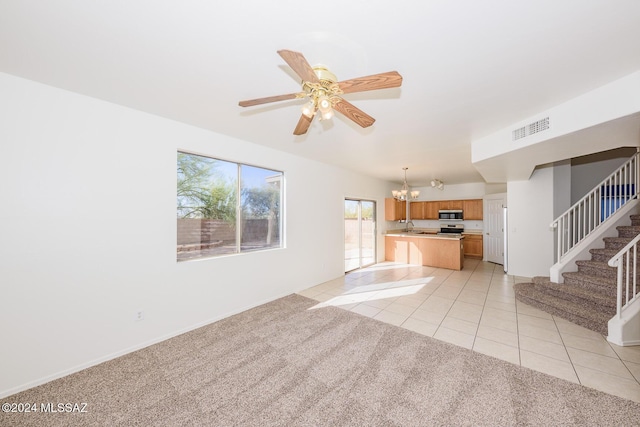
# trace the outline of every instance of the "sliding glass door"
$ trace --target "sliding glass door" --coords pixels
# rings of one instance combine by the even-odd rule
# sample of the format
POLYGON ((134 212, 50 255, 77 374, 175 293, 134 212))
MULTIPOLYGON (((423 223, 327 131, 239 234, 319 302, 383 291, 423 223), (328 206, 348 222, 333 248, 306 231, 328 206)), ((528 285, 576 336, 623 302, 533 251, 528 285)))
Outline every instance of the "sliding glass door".
POLYGON ((376 243, 375 222, 376 203, 371 201, 352 199, 345 199, 344 219, 345 235, 345 272, 364 267, 376 263, 376 243))

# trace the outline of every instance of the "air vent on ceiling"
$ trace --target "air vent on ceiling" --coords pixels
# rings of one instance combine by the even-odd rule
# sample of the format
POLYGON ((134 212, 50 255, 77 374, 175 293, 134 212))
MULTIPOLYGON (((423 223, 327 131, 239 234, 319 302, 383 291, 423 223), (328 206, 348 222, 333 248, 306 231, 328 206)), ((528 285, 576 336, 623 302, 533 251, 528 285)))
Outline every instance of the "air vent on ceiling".
POLYGON ((526 137, 526 127, 522 127, 513 131, 513 140, 517 140, 526 137))
POLYGON ((529 124, 520 128, 513 130, 512 135, 514 141, 536 133, 549 129, 549 117, 545 118, 529 124))

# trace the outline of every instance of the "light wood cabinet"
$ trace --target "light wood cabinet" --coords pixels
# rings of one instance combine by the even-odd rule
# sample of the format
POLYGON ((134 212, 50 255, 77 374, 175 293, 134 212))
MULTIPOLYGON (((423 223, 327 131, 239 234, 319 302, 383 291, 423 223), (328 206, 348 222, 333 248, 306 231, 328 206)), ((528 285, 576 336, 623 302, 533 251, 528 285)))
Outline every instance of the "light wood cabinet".
POLYGON ((426 201, 424 207, 424 219, 431 220, 435 220, 439 219, 438 210, 439 212, 439 202, 435 201, 426 201))
POLYGON ((483 236, 480 234, 464 234, 464 256, 471 258, 482 259, 483 257, 483 236))
POLYGON ((400 262, 407 263, 409 258, 409 242, 407 239, 393 236, 385 236, 385 261, 400 262))
POLYGON ((464 220, 483 220, 483 199, 471 199, 469 200, 463 200, 463 216, 464 220))
POLYGON ((393 198, 385 198, 385 220, 390 221, 406 220, 406 201, 399 201, 393 198))
MULTIPOLYGON (((469 199, 467 200, 422 201, 410 202, 410 218, 413 220, 439 220, 438 210, 463 210, 463 220, 483 220, 483 199, 469 199)), ((385 199, 385 219, 391 221, 406 220, 406 201, 401 202, 391 198, 385 199)))
POLYGON ((439 201, 439 209, 444 210, 463 209, 463 201, 461 200, 445 200, 443 201, 439 201))
POLYGON ((463 209, 463 201, 461 200, 454 200, 450 201, 449 209, 463 209))
POLYGON ((413 237, 385 236, 385 259, 388 261, 418 265, 429 266, 456 270, 460 270, 464 267, 463 244, 463 239, 413 237))
POLYGON ((414 220, 418 220, 427 219, 425 216, 425 206, 426 202, 420 201, 416 202, 411 202, 410 205, 410 219, 414 220))

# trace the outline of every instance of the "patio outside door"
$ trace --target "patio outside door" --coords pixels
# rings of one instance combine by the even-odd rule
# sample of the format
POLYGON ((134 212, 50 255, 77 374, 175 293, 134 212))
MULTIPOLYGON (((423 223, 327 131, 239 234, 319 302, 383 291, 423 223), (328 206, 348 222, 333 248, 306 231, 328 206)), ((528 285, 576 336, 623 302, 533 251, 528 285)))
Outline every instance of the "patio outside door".
POLYGON ((376 244, 375 221, 376 203, 373 201, 350 199, 345 199, 344 219, 345 237, 345 272, 347 272, 376 263, 376 244))

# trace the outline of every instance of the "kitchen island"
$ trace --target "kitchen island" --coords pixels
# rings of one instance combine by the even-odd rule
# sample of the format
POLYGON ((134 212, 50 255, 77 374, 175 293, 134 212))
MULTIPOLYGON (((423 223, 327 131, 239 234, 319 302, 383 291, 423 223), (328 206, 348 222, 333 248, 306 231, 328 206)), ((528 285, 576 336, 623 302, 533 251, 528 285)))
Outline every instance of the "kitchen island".
POLYGON ((385 235, 385 259, 389 261, 450 269, 455 270, 461 270, 463 267, 464 256, 463 251, 463 241, 464 237, 460 235, 441 235, 428 231, 412 232, 400 231, 388 231, 385 235))

